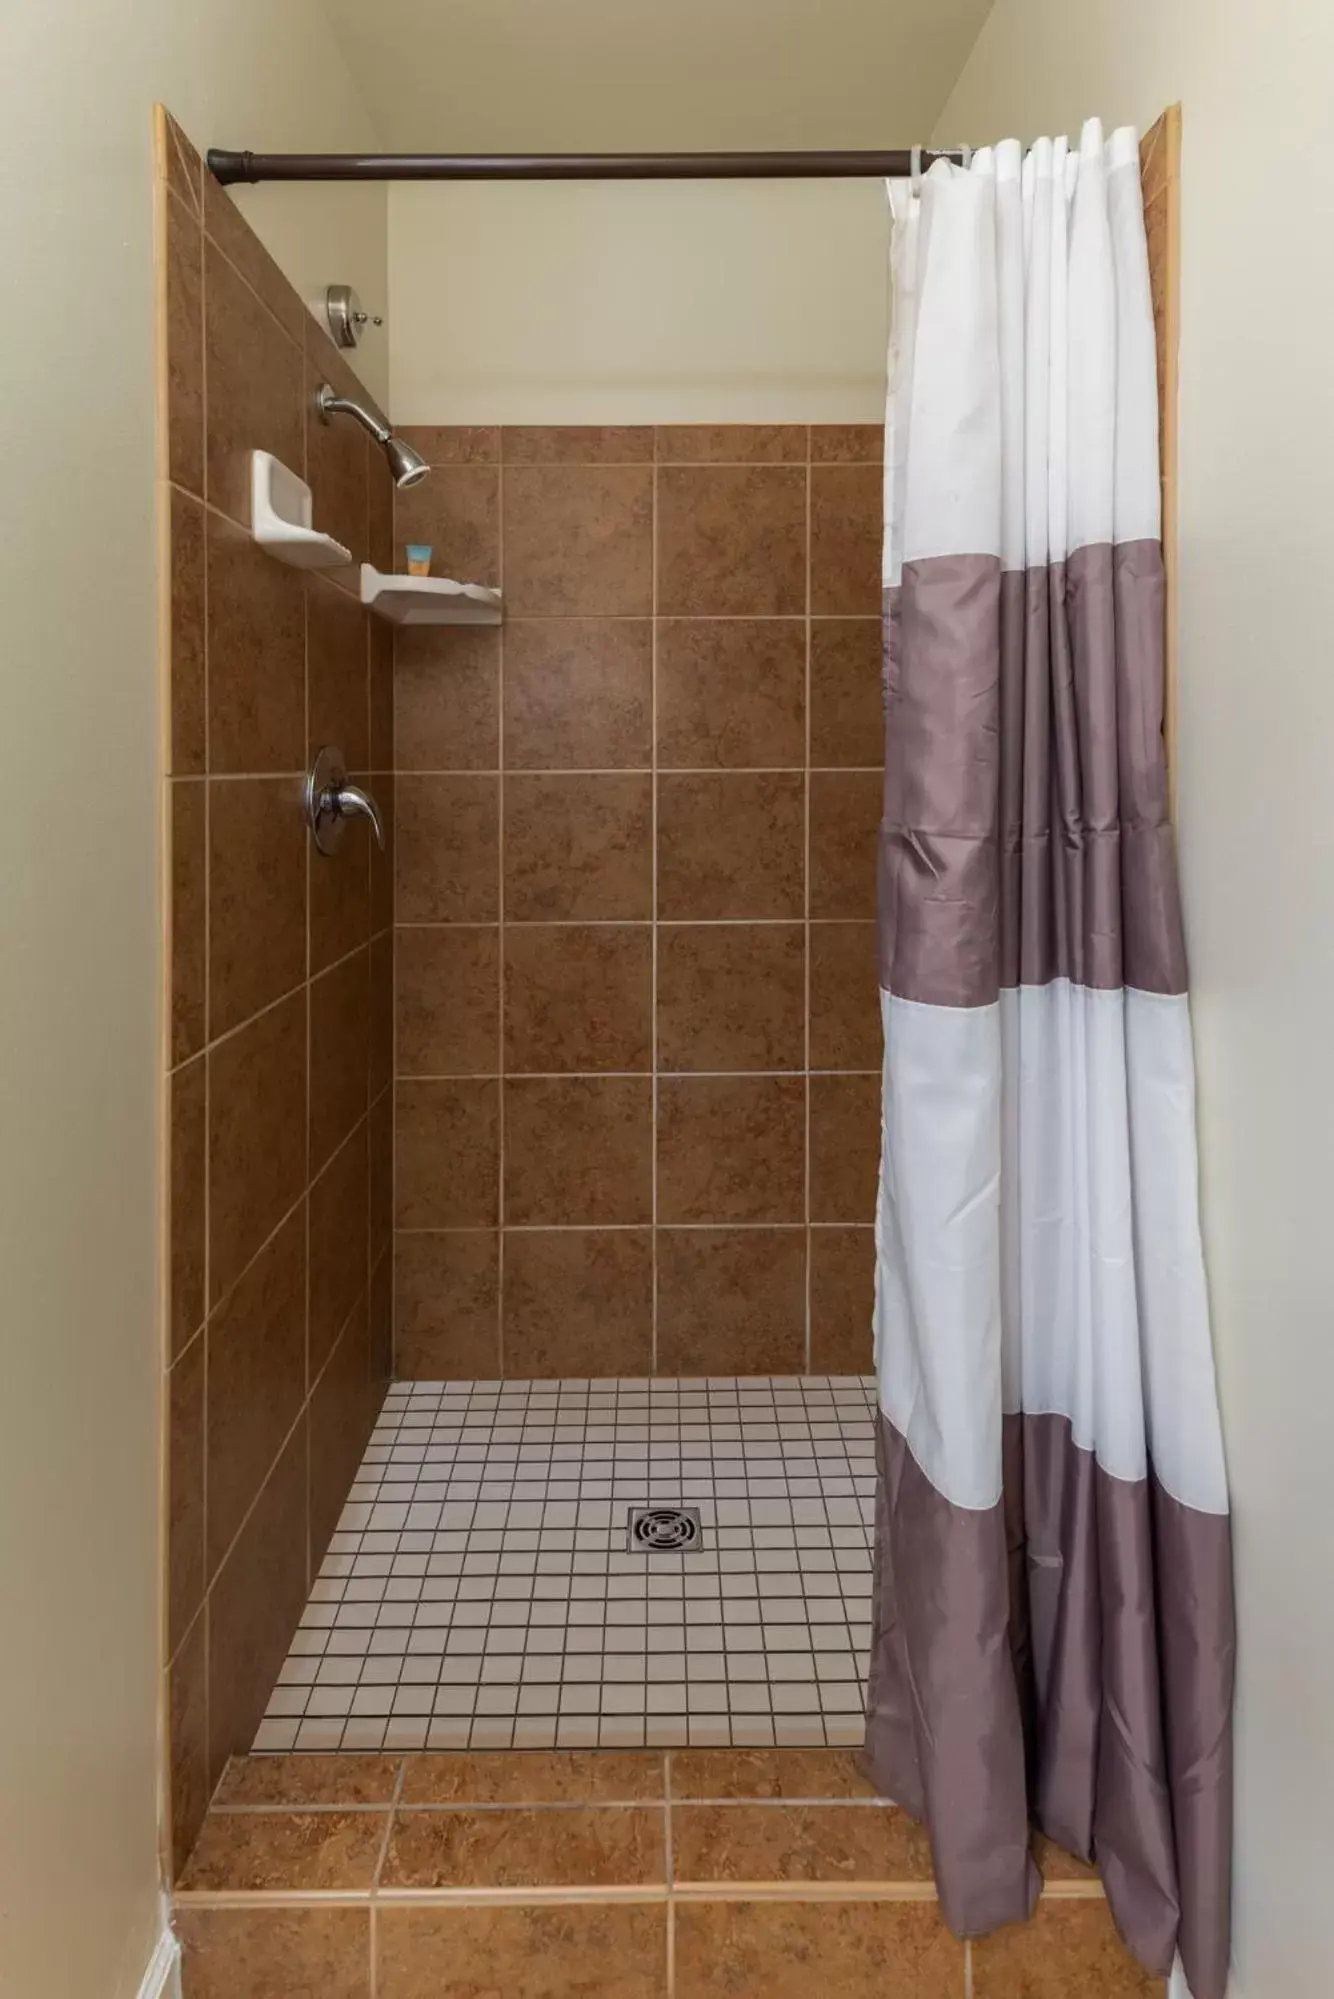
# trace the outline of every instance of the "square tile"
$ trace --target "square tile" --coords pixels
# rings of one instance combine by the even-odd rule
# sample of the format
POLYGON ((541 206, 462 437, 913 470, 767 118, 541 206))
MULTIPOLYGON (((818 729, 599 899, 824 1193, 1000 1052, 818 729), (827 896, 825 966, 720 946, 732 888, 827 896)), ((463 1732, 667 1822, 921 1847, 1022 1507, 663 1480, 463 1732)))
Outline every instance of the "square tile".
POLYGON ((499 1066, 500 956, 498 930, 493 926, 402 926, 395 936, 396 1052, 399 1075, 406 1077, 496 1074, 499 1066))
POLYGON ((392 670, 397 769, 412 772, 494 771, 499 766, 500 634, 489 628, 424 626, 395 628, 392 670))
POLYGON ((814 766, 880 767, 884 752, 884 704, 882 686, 882 628, 880 618, 816 620, 811 624, 810 699, 810 760, 814 766))
POLYGON ((652 1103, 649 1079, 610 1077, 548 1080, 510 1077, 504 1085, 505 1149, 504 1217, 507 1224, 586 1225, 647 1223, 652 1217, 652 1103))
POLYGON ((810 1367, 834 1374, 867 1373, 873 1368, 872 1320, 874 1304, 875 1242, 872 1227, 821 1227, 810 1231, 810 1367))
POLYGON ((874 919, 876 912, 876 869, 883 782, 879 772, 813 771, 810 780, 810 914, 812 918, 874 919))
POLYGON ((664 921, 794 919, 803 915, 804 782, 800 774, 736 773, 695 775, 665 774, 658 779, 658 915, 664 921))
POLYGON ((810 501, 811 610, 813 615, 876 616, 881 609, 881 553, 883 538, 883 474, 879 465, 827 465, 812 466, 810 501))
POLYGON ((499 790, 496 778, 488 776, 398 776, 395 787, 395 856, 397 880, 397 921, 405 923, 493 922, 499 914, 499 790))
POLYGON ((658 1064, 661 1070, 714 1072, 799 1070, 805 1056, 805 937, 799 925, 741 924, 671 925, 659 927, 657 981, 658 1064))
POLYGON ((505 761, 510 770, 547 769, 594 770, 646 768, 652 760, 653 627, 649 619, 565 617, 553 619, 510 619, 505 627, 505 761))
POLYGON ((497 1221, 499 1161, 499 1084, 493 1080, 465 1079, 399 1082, 396 1093, 397 1110, 395 1216, 398 1227, 408 1229, 487 1228, 497 1221))
POLYGON ((687 1376, 722 1370, 737 1375, 801 1372, 805 1359, 806 1297, 806 1243, 803 1229, 662 1229, 658 1233, 658 1367, 668 1373, 687 1376))
POLYGON ((659 767, 665 769, 802 767, 805 760, 806 631, 800 619, 667 619, 659 620, 656 676, 659 767))
POLYGON ((512 615, 642 616, 652 610, 653 564, 653 473, 648 466, 546 464, 516 467, 506 473, 504 494, 505 588, 512 615))
POLYGON ((651 1366, 653 1327, 653 1259, 649 1231, 560 1229, 556 1231, 522 1230, 507 1233, 504 1276, 504 1338, 506 1374, 522 1378, 634 1376, 646 1374, 651 1366))
POLYGON ((872 922, 821 922, 810 926, 810 1062, 813 1070, 879 1070, 883 1057, 877 926, 872 922))
POLYGON ((508 776, 504 788, 505 907, 507 922, 648 919, 652 906, 652 777, 645 775, 541 775, 508 776))
POLYGON ((648 1070, 651 1058, 652 939, 648 925, 622 925, 509 927, 505 940, 505 1058, 507 1071, 548 1073, 648 1070))
POLYGON ((867 1075, 821 1075, 810 1078, 810 1211, 812 1222, 870 1223, 874 1220, 881 1137, 881 1079, 878 1073, 867 1075))
POLYGON ((663 1079, 659 1085, 658 1152, 658 1218, 661 1223, 798 1222, 804 1219, 805 1175, 805 1081, 798 1077, 703 1077, 663 1079))
POLYGON ((663 466, 658 475, 658 609, 665 616, 766 616, 802 614, 806 607, 806 472, 803 466, 663 466))
MULTIPOLYGON (((395 532, 399 548, 409 543, 430 545, 433 550, 433 572, 491 586, 500 584, 500 536, 499 475, 494 465, 475 462, 433 464, 431 476, 410 489, 399 489, 395 496, 395 532)), ((413 432, 403 433, 411 443, 413 432)))

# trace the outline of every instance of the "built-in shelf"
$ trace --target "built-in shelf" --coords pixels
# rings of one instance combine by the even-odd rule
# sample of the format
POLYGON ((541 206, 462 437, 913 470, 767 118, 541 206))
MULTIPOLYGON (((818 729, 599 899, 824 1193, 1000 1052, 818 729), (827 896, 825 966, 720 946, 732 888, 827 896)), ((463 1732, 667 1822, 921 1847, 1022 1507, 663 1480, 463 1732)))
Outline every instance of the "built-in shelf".
POLYGON ((361 601, 377 615, 393 623, 409 626, 431 624, 499 624, 502 617, 502 601, 499 589, 440 577, 382 573, 369 563, 361 566, 361 601))
POLYGON ((316 569, 350 565, 353 558, 349 549, 313 528, 312 494, 308 485, 270 453, 256 450, 251 453, 251 528, 253 539, 275 558, 293 567, 316 569))

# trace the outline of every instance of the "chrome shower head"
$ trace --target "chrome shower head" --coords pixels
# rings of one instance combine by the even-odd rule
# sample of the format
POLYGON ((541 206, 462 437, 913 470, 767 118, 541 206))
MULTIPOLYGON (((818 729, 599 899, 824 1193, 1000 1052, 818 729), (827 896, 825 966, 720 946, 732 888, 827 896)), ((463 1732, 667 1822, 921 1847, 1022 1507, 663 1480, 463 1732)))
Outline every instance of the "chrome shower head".
POLYGON ((386 457, 397 488, 406 489, 415 486, 427 476, 431 468, 415 449, 391 433, 382 441, 386 457))
POLYGON ((354 400, 338 395, 328 382, 320 385, 315 399, 322 421, 327 422, 335 415, 343 414, 353 417, 382 447, 397 488, 408 488, 421 482, 430 470, 429 465, 412 447, 394 435, 390 429, 354 400))

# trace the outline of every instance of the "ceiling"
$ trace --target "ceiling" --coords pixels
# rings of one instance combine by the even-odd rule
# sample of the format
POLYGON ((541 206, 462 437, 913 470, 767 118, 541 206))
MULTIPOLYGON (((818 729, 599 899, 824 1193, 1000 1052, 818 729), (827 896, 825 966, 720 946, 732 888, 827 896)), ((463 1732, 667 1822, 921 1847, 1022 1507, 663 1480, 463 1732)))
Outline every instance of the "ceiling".
POLYGON ((887 147, 927 140, 992 0, 323 0, 327 16, 386 150, 475 151, 557 151, 887 147))

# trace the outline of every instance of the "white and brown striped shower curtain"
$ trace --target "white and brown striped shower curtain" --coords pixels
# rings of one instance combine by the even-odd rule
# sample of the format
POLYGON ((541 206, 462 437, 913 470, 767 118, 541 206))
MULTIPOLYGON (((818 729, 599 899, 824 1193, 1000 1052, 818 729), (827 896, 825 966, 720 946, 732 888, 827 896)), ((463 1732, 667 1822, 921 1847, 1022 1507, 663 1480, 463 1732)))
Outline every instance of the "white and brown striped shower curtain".
POLYGON ((1037 1893, 1029 1825, 1099 1865, 1117 1925, 1148 1970, 1166 1974, 1179 1950, 1194 1999, 1222 1999, 1227 1974, 1233 1633, 1228 1510, 1198 1219, 1192 1049, 1163 745, 1163 598, 1154 333, 1135 135, 1090 122, 1079 142, 1002 143, 961 167, 937 163, 917 191, 894 183, 894 319, 886 457, 886 781, 880 857, 884 1102, 875 1320, 881 1417, 876 1602, 867 1752, 877 1784, 927 1821, 944 1913, 960 1935, 1026 1917, 1037 1893))

